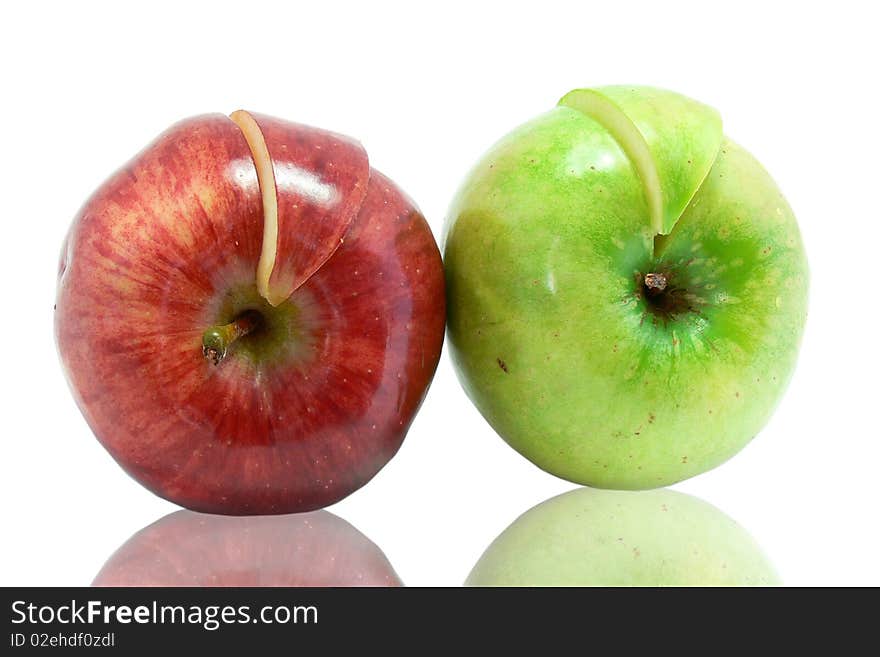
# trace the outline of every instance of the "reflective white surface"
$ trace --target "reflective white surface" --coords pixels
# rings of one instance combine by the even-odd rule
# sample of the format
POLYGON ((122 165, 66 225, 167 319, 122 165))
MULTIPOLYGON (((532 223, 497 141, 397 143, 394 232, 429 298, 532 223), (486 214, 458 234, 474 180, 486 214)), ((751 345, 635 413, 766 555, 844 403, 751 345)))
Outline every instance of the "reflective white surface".
MULTIPOLYGON (((495 138, 554 103, 573 86, 632 81, 665 86, 694 96, 720 109, 729 135, 754 153, 774 175, 799 218, 812 269, 811 309, 800 362, 789 390, 770 424, 744 451, 722 467, 676 486, 718 508, 747 529, 773 562, 784 584, 880 584, 880 497, 876 470, 880 462, 877 256, 880 234, 876 155, 880 138, 872 127, 880 110, 871 63, 880 60, 877 43, 862 4, 831 13, 799 6, 796 18, 768 3, 742 3, 726 14, 707 14, 700 3, 686 3, 676 11, 650 2, 564 10, 549 1, 521 11, 504 2, 457 9, 406 4, 381 10, 373 3, 334 8, 264 3, 270 19, 253 3, 246 14, 215 2, 208 30, 203 12, 176 3, 94 8, 59 2, 46 22, 46 10, 18 3, 0 26, 0 60, 16 63, 4 69, 2 186, 4 250, 0 263, 3 285, 0 487, 4 525, 0 580, 3 585, 88 585, 114 551, 138 530, 176 509, 130 480, 91 435, 65 386, 52 340, 52 310, 58 254, 67 225, 89 192, 165 127, 187 115, 246 107, 354 135, 363 141, 375 166, 392 177, 416 199, 438 237, 447 203, 467 169, 495 138), (334 25, 329 29, 289 32, 289 25, 334 25)), ((491 541, 524 511, 575 486, 543 473, 505 446, 468 402, 444 354, 434 385, 399 454, 369 485, 331 509, 379 546, 406 585, 460 585, 491 541)))

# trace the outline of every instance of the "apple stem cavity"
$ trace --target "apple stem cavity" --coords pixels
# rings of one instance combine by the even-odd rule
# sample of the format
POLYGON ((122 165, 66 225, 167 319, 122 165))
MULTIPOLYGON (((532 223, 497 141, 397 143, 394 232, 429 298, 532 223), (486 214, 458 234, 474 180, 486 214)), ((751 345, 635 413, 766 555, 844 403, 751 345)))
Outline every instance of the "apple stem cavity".
POLYGON ((218 365, 225 357, 230 346, 237 340, 251 333, 260 326, 262 319, 259 313, 254 310, 246 310, 230 323, 224 325, 212 327, 204 332, 202 338, 202 348, 203 356, 214 365, 218 365))

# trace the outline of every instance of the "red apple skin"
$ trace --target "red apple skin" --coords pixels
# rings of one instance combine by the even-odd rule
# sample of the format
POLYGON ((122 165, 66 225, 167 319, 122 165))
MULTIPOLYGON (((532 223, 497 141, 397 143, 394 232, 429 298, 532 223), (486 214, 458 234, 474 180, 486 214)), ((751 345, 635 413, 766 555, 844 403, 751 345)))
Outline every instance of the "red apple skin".
POLYGON ((203 514, 182 510, 170 514, 136 533, 110 557, 91 584, 97 587, 169 586, 282 587, 391 587, 402 586, 402 582, 381 550, 364 535, 344 520, 326 511, 280 516, 233 517, 203 514))
POLYGON ((370 176, 370 167, 366 153, 361 145, 347 137, 251 112, 261 131, 272 162, 278 202, 278 244, 275 265, 270 278, 270 287, 283 290, 285 295, 289 295, 320 267, 341 244, 367 193, 370 176))
MULTIPOLYGON (((333 504, 368 482, 398 450, 433 377, 442 346, 445 316, 442 262, 430 229, 414 204, 383 175, 372 169, 365 194, 339 248, 276 310, 256 295, 255 274, 262 241, 262 206, 255 168, 246 141, 236 125, 223 115, 208 115, 186 120, 172 127, 101 186, 80 211, 66 239, 60 265, 55 321, 57 344, 74 397, 96 437, 129 474, 156 494, 193 510, 227 514, 278 514, 311 510, 333 504), (228 356, 216 367, 202 355, 202 332, 247 308, 281 315, 280 324, 265 335, 247 336, 231 346, 228 356)), ((302 127, 291 130, 300 149, 304 145, 302 127)))

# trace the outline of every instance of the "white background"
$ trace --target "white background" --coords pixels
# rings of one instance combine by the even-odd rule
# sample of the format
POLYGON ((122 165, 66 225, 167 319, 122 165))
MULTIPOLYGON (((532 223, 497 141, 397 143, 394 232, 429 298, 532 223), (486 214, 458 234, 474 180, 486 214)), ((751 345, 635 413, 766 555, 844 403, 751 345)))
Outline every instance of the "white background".
MULTIPOLYGON (((415 197, 438 236, 448 202, 467 170, 484 149, 509 129, 550 107, 570 88, 611 83, 649 83, 683 92, 721 109, 727 133, 755 154, 774 175, 799 217, 812 269, 810 318, 795 378, 772 421, 752 444, 722 467, 674 487, 714 504, 742 524, 767 551, 787 584, 880 584, 880 515, 878 511, 880 324, 880 222, 876 20, 867 15, 869 3, 833 2, 823 11, 808 3, 700 3, 542 2, 527 3, 381 3, 283 2, 11 3, 0 24, 2 144, 2 289, 0 405, 1 585, 87 585, 114 550, 136 531, 176 508, 149 493, 124 474, 92 436, 65 386, 51 333, 56 263, 63 236, 79 205, 106 176, 172 123, 191 114, 247 108, 348 133, 364 142, 373 163, 415 197)), ((459 585, 491 540, 520 514, 546 498, 575 487, 534 468, 496 436, 461 391, 445 351, 430 394, 398 455, 370 484, 331 509, 380 545, 406 584, 459 585)))

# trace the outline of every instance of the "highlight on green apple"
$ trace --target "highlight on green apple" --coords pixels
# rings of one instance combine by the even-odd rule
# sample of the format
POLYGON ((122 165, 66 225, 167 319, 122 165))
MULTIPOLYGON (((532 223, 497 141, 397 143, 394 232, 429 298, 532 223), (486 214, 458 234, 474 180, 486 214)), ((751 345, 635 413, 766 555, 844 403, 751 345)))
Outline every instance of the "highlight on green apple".
POLYGON ((571 91, 554 108, 517 128, 494 145, 469 173, 452 203, 444 232, 450 351, 464 389, 491 425, 511 446, 546 471, 583 485, 640 490, 664 486, 716 467, 742 449, 767 423, 794 370, 807 310, 808 266, 795 216, 773 180, 755 158, 724 134, 718 111, 674 92, 645 87, 618 86, 571 91))
POLYGON ((601 490, 580 488, 547 500, 522 515, 497 537, 480 558, 467 579, 466 585, 477 586, 768 586, 780 584, 779 577, 770 561, 752 537, 736 522, 713 506, 695 497, 667 489, 642 492, 601 490))

